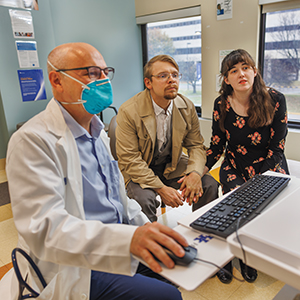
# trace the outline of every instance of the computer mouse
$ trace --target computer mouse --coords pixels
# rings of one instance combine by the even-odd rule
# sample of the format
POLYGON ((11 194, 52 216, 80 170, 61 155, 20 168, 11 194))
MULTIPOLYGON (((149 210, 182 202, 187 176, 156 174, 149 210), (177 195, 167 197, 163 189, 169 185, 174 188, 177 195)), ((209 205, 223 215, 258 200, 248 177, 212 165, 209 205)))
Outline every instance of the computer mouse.
POLYGON ((185 254, 183 257, 179 257, 175 255, 172 251, 164 247, 165 250, 169 257, 173 260, 176 265, 186 266, 188 265, 194 260, 197 255, 197 249, 191 246, 183 247, 184 251, 185 249, 185 254))

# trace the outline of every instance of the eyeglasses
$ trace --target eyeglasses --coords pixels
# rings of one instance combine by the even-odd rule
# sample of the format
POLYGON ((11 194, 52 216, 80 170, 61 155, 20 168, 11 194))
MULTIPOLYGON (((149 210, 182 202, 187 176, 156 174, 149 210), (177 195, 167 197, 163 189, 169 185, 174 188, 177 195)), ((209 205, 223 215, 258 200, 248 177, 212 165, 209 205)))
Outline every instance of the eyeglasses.
POLYGON ((175 80, 180 80, 182 76, 182 74, 181 73, 173 72, 175 73, 171 73, 163 72, 165 73, 161 73, 157 75, 151 75, 151 77, 156 77, 158 80, 163 81, 167 81, 170 77, 170 76, 175 80))
POLYGON ((76 70, 86 70, 90 79, 92 80, 96 80, 100 79, 101 75, 101 72, 103 72, 105 76, 109 78, 109 80, 111 80, 113 79, 115 70, 111 67, 107 67, 103 69, 99 67, 95 66, 88 66, 90 67, 86 67, 67 69, 59 69, 55 71, 58 72, 62 72, 76 70))

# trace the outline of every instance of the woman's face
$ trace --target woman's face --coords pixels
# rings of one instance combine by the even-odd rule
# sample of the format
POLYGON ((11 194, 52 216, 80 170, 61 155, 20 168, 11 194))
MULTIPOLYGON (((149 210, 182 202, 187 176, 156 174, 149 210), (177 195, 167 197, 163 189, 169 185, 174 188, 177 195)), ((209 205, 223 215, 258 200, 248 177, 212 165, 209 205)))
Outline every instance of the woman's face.
POLYGON ((257 73, 256 69, 254 69, 250 66, 244 62, 240 62, 235 65, 228 71, 228 75, 224 79, 225 83, 231 86, 235 92, 248 92, 250 89, 252 92, 253 82, 254 84, 254 79, 257 73))

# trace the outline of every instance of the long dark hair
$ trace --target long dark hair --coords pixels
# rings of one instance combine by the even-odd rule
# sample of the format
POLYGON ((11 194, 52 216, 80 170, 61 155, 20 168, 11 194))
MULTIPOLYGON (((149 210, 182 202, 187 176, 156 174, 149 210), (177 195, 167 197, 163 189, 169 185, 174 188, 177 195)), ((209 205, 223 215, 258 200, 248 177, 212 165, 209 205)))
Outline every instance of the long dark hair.
POLYGON ((253 88, 252 92, 250 96, 250 103, 248 108, 247 113, 249 117, 248 124, 251 128, 258 128, 271 123, 273 119, 274 115, 274 104, 272 99, 265 84, 259 71, 256 69, 254 60, 248 52, 242 49, 237 49, 228 54, 222 61, 221 70, 222 83, 219 92, 221 94, 220 121, 220 129, 225 133, 224 122, 226 115, 226 108, 227 100, 228 96, 232 95, 233 89, 231 85, 226 84, 224 79, 228 77, 228 73, 232 68, 233 66, 241 62, 245 63, 251 67, 252 69, 257 71, 256 77, 254 79, 253 88))

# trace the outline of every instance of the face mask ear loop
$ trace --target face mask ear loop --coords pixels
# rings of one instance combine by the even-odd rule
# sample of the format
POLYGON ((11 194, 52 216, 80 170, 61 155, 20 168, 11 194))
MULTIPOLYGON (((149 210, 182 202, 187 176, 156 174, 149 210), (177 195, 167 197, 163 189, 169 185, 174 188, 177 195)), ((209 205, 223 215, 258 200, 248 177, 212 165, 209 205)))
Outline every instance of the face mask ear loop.
MULTIPOLYGON (((82 88, 90 90, 90 87, 89 87, 77 79, 62 71, 59 72, 62 73, 66 76, 75 81, 81 84, 82 86, 82 88)), ((53 66, 49 60, 47 60, 47 62, 55 71, 59 70, 57 68, 53 66)))

